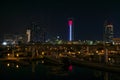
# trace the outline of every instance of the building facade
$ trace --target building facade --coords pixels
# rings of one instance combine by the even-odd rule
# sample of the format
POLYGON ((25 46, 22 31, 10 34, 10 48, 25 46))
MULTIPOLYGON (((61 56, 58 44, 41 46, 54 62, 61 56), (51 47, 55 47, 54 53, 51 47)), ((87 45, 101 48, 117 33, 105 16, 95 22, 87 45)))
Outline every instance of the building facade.
POLYGON ((107 22, 104 26, 104 41, 107 43, 112 43, 113 41, 113 36, 114 38, 113 31, 113 26, 110 22, 109 25, 107 22))

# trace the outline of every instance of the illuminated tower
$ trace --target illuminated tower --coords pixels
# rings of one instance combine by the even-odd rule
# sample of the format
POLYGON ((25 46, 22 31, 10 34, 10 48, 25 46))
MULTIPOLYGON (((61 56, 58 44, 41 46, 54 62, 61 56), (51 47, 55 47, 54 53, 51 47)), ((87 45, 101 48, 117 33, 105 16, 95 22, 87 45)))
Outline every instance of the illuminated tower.
POLYGON ((104 25, 104 41, 110 43, 112 42, 113 36, 113 25, 110 23, 106 22, 104 25))
POLYGON ((69 41, 73 41, 73 35, 74 37, 73 32, 73 20, 71 19, 70 18, 68 22, 69 30, 69 41))

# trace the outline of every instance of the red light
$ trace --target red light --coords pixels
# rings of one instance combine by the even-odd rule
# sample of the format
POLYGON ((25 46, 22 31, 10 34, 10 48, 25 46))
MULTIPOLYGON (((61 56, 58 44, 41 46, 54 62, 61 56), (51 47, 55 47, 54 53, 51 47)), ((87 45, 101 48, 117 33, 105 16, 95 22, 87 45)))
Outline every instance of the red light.
POLYGON ((71 71, 72 71, 73 68, 71 64, 68 68, 70 72, 71 71))
POLYGON ((72 25, 72 20, 69 20, 68 24, 71 25, 72 25))

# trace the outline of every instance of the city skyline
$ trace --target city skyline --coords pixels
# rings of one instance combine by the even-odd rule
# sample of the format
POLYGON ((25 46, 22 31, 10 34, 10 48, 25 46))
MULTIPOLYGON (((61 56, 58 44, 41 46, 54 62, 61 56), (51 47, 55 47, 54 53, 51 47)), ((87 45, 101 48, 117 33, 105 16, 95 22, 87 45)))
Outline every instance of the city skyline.
POLYGON ((37 23, 41 26, 47 28, 48 33, 52 35, 52 36, 56 36, 58 35, 64 40, 68 40, 68 18, 72 17, 73 19, 74 17, 74 32, 75 34, 74 39, 77 40, 87 40, 85 39, 94 40, 102 40, 103 38, 103 32, 104 24, 105 20, 109 20, 113 23, 115 34, 118 34, 117 37, 119 34, 120 27, 119 29, 120 23, 120 15, 119 6, 120 8, 119 2, 110 2, 105 1, 99 2, 94 2, 96 3, 90 2, 72 3, 55 3, 47 3, 43 4, 40 2, 35 2, 29 1, 31 2, 13 2, 15 3, 9 2, 5 2, 1 3, 0 24, 0 33, 1 35, 5 34, 14 33, 21 33, 21 34, 26 32, 26 30, 32 22, 36 22, 37 23))

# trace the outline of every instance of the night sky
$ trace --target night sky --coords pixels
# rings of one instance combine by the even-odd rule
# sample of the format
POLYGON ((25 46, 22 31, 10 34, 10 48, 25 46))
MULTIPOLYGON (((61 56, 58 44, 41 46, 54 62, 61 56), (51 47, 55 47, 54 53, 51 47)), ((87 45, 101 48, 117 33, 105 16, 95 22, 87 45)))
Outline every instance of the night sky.
POLYGON ((103 27, 105 20, 111 21, 114 26, 114 35, 120 37, 119 35, 120 29, 120 2, 106 1, 101 1, 94 2, 96 1, 90 2, 86 1, 72 2, 49 2, 43 2, 39 0, 40 1, 26 1, 22 2, 16 1, 18 2, 10 1, 9 2, 5 1, 0 3, 0 35, 7 34, 24 34, 27 28, 30 27, 33 22, 39 25, 40 26, 45 28, 47 33, 49 33, 49 36, 54 36, 54 37, 58 35, 64 40, 68 40, 68 27, 67 22, 68 24, 68 18, 73 18, 74 22, 75 41, 76 40, 87 40, 85 39, 92 40, 102 40, 103 36, 103 27))

